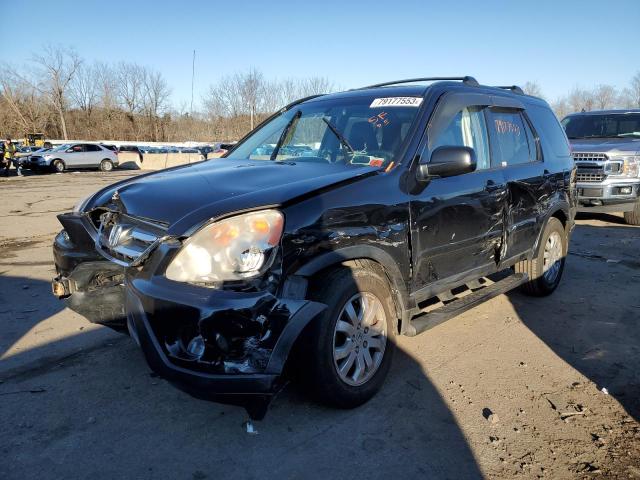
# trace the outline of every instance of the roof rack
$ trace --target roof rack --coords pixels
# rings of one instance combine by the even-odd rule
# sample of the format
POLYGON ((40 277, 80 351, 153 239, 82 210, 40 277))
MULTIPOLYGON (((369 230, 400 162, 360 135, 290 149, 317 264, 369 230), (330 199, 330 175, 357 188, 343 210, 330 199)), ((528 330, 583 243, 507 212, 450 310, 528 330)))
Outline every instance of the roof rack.
POLYGON ((361 87, 360 89, 375 88, 379 87, 395 85, 399 84, 420 82, 429 81, 457 80, 471 86, 479 86, 479 84, 475 78, 471 76, 464 76, 462 77, 430 77, 416 78, 401 80, 387 82, 371 85, 365 87, 361 87))
POLYGON ((524 95, 524 91, 518 86, 517 85, 513 85, 511 86, 496 86, 495 88, 510 90, 517 94, 524 95))

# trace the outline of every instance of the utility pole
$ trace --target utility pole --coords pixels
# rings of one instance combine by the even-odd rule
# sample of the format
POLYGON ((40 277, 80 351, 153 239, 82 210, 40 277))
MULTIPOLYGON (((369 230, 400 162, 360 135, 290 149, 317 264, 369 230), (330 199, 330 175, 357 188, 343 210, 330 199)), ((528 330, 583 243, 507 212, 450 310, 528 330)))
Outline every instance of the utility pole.
POLYGON ((193 105, 194 89, 194 85, 195 65, 195 56, 196 52, 194 48, 193 52, 192 69, 192 76, 191 95, 190 116, 193 117, 193 105))

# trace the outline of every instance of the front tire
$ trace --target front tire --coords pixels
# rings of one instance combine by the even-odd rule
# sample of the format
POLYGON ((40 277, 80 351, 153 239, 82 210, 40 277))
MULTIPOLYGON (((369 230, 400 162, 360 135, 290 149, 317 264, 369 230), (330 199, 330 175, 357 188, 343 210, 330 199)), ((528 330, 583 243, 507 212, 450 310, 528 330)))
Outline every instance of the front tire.
POLYGON ((633 211, 624 212, 624 219, 627 224, 631 225, 640 226, 640 199, 635 204, 633 211))
POLYGON ((52 168, 55 173, 60 173, 64 172, 65 168, 65 165, 63 161, 59 159, 57 159, 52 162, 52 168))
POLYGON ((313 296, 314 300, 325 303, 328 307, 306 333, 305 357, 303 378, 316 398, 322 403, 339 408, 353 408, 367 402, 381 388, 388 373, 395 347, 396 317, 390 289, 385 275, 377 269, 344 266, 333 270, 322 276, 316 283, 319 287, 313 296))
POLYGON ((108 159, 103 159, 101 162, 99 167, 101 171, 106 172, 112 171, 114 167, 114 165, 112 161, 108 159))
POLYGON ((531 260, 519 261, 515 266, 516 273, 527 273, 531 280, 520 287, 523 293, 533 296, 543 296, 550 295, 558 286, 563 273, 568 247, 567 235, 561 222, 556 217, 551 217, 548 221, 542 235, 537 256, 531 260))

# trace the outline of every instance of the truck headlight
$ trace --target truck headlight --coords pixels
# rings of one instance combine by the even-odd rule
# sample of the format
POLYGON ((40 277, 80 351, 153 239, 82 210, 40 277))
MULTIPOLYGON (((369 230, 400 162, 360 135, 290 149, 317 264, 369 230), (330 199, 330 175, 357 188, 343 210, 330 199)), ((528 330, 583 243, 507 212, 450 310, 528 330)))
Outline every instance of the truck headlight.
POLYGON ((635 178, 639 177, 640 166, 640 156, 636 155, 629 156, 616 156, 611 158, 611 160, 619 161, 623 161, 621 172, 613 176, 619 176, 635 178))
POLYGON ((166 277, 174 281, 201 283, 211 283, 247 279, 263 273, 272 263, 276 247, 279 243, 283 232, 284 216, 280 211, 271 209, 243 214, 206 225, 185 241, 183 246, 166 270, 166 277))

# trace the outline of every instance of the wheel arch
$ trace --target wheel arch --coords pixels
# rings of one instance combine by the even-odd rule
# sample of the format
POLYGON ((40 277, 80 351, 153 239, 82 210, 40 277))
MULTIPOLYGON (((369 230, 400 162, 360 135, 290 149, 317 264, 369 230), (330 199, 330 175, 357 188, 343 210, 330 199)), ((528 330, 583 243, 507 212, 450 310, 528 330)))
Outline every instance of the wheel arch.
POLYGON ((570 208, 568 203, 564 201, 554 204, 546 213, 541 222, 541 227, 538 234, 534 248, 532 250, 534 257, 538 255, 542 237, 547 224, 551 218, 556 218, 561 222, 563 226, 568 239, 571 229, 573 220, 570 213, 570 208))
POLYGON ((373 246, 364 245, 347 247, 324 253, 314 258, 293 272, 291 276, 303 277, 309 281, 319 277, 322 273, 339 266, 348 266, 352 265, 361 268, 378 269, 387 279, 392 292, 392 297, 398 321, 398 333, 403 333, 403 326, 408 325, 409 315, 409 298, 403 276, 396 262, 391 255, 380 248, 373 246))

